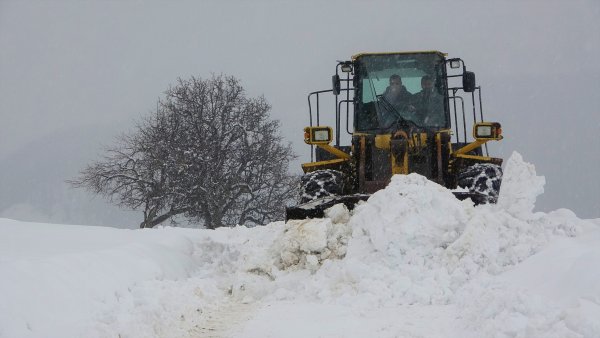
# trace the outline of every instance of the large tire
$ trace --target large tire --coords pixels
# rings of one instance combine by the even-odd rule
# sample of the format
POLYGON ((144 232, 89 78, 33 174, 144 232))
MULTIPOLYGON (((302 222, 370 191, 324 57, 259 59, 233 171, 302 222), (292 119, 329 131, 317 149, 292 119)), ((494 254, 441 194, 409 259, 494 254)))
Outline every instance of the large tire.
POLYGON ((503 174, 500 166, 488 163, 478 163, 467 168, 458 175, 458 186, 469 189, 469 193, 477 193, 485 196, 486 203, 496 203, 498 199, 503 174))
POLYGON ((335 170, 316 170, 316 171, 308 173, 302 176, 301 180, 300 195, 300 202, 305 203, 318 198, 329 196, 338 196, 342 194, 344 185, 342 172, 335 170))

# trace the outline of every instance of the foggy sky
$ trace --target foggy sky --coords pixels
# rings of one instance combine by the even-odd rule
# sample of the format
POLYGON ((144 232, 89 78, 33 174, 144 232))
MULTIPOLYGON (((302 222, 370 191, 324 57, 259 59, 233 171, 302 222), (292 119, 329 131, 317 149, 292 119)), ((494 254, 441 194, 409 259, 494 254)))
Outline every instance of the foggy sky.
MULTIPOLYGON (((493 155, 508 158, 513 151, 519 151, 527 162, 535 163, 538 174, 546 176, 546 192, 538 201, 538 209, 546 211, 563 207, 573 210, 581 217, 600 217, 600 184, 597 178, 600 164, 600 64, 597 60, 600 50, 600 1, 413 1, 129 1, 0 1, 0 161, 21 161, 25 148, 34 159, 38 157, 29 145, 41 140, 79 135, 75 130, 100 129, 107 135, 127 131, 137 119, 151 111, 164 91, 180 77, 208 77, 213 73, 226 73, 240 78, 250 96, 264 95, 273 107, 271 115, 281 121, 283 134, 292 142, 301 160, 308 160, 309 148, 302 143, 302 129, 308 122, 306 95, 311 91, 329 88, 336 60, 346 60, 358 52, 430 50, 439 50, 464 59, 469 70, 476 72, 478 84, 482 86, 486 120, 502 122, 505 140, 489 147, 493 155)), ((6 183, 23 179, 0 172, 6 183)), ((40 169, 63 164, 45 160, 40 169)), ((68 158, 61 147, 56 148, 57 158, 68 158)), ((0 186, 1 201, 12 199, 0 186)), ((98 156, 83 146, 90 159, 98 156)), ((81 170, 75 162, 69 172, 81 170)))

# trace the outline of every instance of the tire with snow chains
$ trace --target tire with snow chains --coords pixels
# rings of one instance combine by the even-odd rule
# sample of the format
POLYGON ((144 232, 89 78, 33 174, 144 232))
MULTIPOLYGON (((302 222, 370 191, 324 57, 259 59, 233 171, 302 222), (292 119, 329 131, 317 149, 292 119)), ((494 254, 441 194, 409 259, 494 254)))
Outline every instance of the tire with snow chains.
POLYGON ((344 185, 343 180, 343 173, 336 170, 318 170, 304 174, 301 179, 300 196, 300 202, 303 203, 319 198, 329 196, 338 196, 342 194, 344 185))
POLYGON ((498 165, 487 163, 478 163, 467 168, 458 174, 458 186, 469 189, 469 192, 481 194, 487 196, 487 203, 496 203, 498 199, 502 178, 502 168, 498 165))

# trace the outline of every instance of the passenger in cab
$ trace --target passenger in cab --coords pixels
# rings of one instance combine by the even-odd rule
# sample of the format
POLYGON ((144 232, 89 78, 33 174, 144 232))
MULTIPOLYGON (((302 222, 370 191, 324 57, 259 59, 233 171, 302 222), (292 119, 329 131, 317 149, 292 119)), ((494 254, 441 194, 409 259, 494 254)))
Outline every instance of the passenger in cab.
POLYGON ((421 91, 413 95, 412 102, 412 106, 415 113, 413 121, 418 124, 424 126, 422 125, 438 124, 443 123, 443 97, 434 90, 434 81, 432 77, 428 75, 424 75, 421 80, 421 91))

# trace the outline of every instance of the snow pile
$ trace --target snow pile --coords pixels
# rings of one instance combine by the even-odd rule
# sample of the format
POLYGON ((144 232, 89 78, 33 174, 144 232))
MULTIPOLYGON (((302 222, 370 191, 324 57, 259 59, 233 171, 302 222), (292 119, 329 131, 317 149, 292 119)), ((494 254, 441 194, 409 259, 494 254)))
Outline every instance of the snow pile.
POLYGON ((346 247, 352 232, 351 228, 347 223, 349 219, 349 213, 346 207, 342 204, 338 204, 327 210, 326 218, 315 220, 293 220, 285 224, 282 236, 275 241, 271 251, 276 258, 276 267, 281 270, 292 269, 308 269, 314 272, 326 259, 335 259, 343 258, 346 254, 346 247))
POLYGON ((578 219, 571 211, 562 209, 549 213, 533 213, 536 197, 543 192, 544 178, 536 175, 534 168, 515 153, 507 162, 498 205, 473 206, 470 201, 459 201, 446 189, 418 175, 394 176, 389 186, 349 212, 342 204, 332 207, 323 219, 271 223, 265 227, 220 229, 213 231, 170 228, 132 231, 102 228, 39 224, 0 220, 0 337, 176 337, 197 336, 246 337, 367 336, 386 337, 410 336, 449 337, 600 337, 600 271, 600 224, 578 219))
POLYGON ((130 287, 146 280, 159 280, 190 276, 197 269, 198 261, 194 254, 193 236, 185 236, 170 229, 143 230, 134 231, 100 227, 86 227, 67 225, 25 223, 3 219, 0 223, 2 233, 0 251, 0 337, 53 336, 74 337, 87 328, 93 317, 93 311, 85 311, 91 307, 100 311, 107 310, 121 301, 123 296, 130 293, 130 287))
POLYGON ((536 197, 543 192, 544 178, 537 176, 532 165, 524 162, 517 152, 508 161, 499 204, 474 207, 469 201, 458 201, 448 190, 418 175, 395 176, 387 188, 373 195, 368 202, 357 207, 349 223, 353 235, 348 242, 344 236, 332 236, 330 219, 304 221, 292 224, 297 227, 275 245, 284 257, 291 251, 302 254, 291 254, 291 264, 314 271, 314 276, 299 278, 280 277, 274 281, 278 290, 274 297, 278 299, 289 299, 290 290, 302 290, 301 296, 320 302, 344 305, 352 305, 358 300, 377 308, 410 305, 460 305, 461 315, 470 318, 462 323, 476 336, 511 335, 517 332, 526 332, 534 336, 567 336, 599 331, 595 329, 592 316, 579 317, 579 327, 566 327, 564 313, 560 311, 546 311, 552 304, 517 290, 493 286, 498 276, 540 251, 556 236, 574 237, 592 223, 579 220, 571 211, 559 210, 548 214, 532 212, 536 197), (340 258, 340 255, 327 256, 331 250, 341 253, 347 252, 343 260, 324 262, 323 258, 340 258), (513 326, 505 323, 520 316, 524 318, 534 317, 532 322, 515 320, 513 326), (302 280, 302 286, 294 280, 302 280))
MULTIPOLYGON (((282 252, 283 267, 298 264, 301 269, 308 264, 313 272, 331 252, 337 252, 330 258, 339 258, 347 251, 344 261, 330 262, 313 277, 316 281, 312 290, 307 285, 305 293, 322 301, 333 301, 328 297, 340 297, 340 290, 353 290, 349 295, 361 294, 381 306, 420 304, 447 304, 455 301, 455 292, 477 276, 488 274, 496 275, 534 254, 549 241, 553 234, 574 236, 580 227, 577 218, 563 218, 531 213, 536 196, 543 190, 543 179, 536 176, 535 171, 516 154, 508 163, 506 179, 508 188, 501 193, 503 206, 490 205, 474 207, 470 201, 459 201, 445 188, 419 175, 395 176, 387 188, 374 194, 367 203, 357 206, 348 225, 352 230, 351 239, 331 230, 333 222, 329 219, 290 222, 289 236, 284 236, 276 242, 276 252, 282 252)), ((344 225, 337 224, 343 230, 344 225)))
POLYGON ((535 167, 529 163, 525 163, 519 153, 514 152, 507 162, 504 172, 504 177, 498 202, 499 207, 516 216, 521 216, 527 219, 533 210, 537 196, 541 195, 544 191, 545 178, 542 176, 536 176, 535 167))

